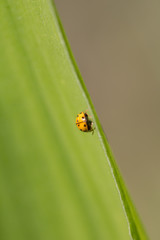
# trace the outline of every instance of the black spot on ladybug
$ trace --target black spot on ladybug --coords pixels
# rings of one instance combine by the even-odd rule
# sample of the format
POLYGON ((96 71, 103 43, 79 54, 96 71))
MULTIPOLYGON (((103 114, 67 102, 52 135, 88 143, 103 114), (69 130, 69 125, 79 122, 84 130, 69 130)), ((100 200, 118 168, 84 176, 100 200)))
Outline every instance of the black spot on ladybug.
POLYGON ((84 127, 86 127, 86 124, 84 124, 84 127))
POLYGON ((82 129, 79 130, 82 131, 82 129))
POLYGON ((78 126, 80 126, 79 123, 78 126))
POLYGON ((77 121, 78 123, 78 120, 77 121))
POLYGON ((84 117, 81 118, 84 119, 84 117))

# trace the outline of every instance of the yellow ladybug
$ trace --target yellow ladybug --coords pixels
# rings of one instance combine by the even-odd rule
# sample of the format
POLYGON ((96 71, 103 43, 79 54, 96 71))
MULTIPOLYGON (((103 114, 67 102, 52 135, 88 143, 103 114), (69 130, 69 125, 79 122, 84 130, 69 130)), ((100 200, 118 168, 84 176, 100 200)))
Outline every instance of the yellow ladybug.
POLYGON ((93 122, 89 119, 88 114, 86 112, 82 112, 78 114, 76 118, 76 124, 79 129, 84 132, 92 132, 92 134, 94 133, 94 129, 96 129, 91 126, 93 126, 93 122))

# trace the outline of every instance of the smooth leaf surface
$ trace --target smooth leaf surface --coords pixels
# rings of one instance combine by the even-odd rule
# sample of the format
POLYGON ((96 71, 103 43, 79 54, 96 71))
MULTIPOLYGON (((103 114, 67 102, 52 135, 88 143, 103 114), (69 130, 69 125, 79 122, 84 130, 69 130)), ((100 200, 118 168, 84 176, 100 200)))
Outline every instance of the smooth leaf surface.
POLYGON ((126 239, 147 239, 126 190, 107 143, 88 93, 82 80, 71 53, 53 3, 49 0, 25 0, 21 1, 15 0, 1 0, 0 7, 0 30, 1 34, 0 49, 0 154, 0 187, 1 191, 0 206, 0 239, 5 240, 15 240, 32 239, 36 240, 65 239, 73 240, 126 239), (95 134, 79 132, 75 124, 76 114, 89 108, 89 112, 92 116, 96 128, 95 134))

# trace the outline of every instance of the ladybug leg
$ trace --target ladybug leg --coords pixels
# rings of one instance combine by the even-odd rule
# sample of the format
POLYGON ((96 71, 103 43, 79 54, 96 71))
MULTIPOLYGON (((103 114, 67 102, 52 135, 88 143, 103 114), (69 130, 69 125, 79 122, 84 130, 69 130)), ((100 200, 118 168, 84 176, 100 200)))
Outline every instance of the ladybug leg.
MULTIPOLYGON (((86 113, 90 110, 86 109, 85 112, 86 113)), ((90 118, 92 118, 92 116, 90 115, 87 116, 90 118)))
POLYGON ((92 130, 92 136, 94 133, 95 128, 96 130, 95 126, 92 130))
MULTIPOLYGON (((90 115, 87 116, 90 118, 92 118, 92 116, 90 115)), ((89 109, 85 110, 86 114, 89 110, 87 110, 89 109)))
POLYGON ((87 109, 83 112, 87 113, 89 110, 87 109))

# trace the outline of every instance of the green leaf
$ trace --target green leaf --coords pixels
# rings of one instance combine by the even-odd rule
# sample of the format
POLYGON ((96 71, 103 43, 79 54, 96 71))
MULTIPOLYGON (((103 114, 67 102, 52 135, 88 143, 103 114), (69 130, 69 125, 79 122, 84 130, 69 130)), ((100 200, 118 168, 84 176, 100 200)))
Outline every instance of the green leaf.
POLYGON ((0 30, 1 34, 0 49, 0 158, 0 240, 25 240, 32 239, 37 240, 64 239, 74 240, 131 239, 147 239, 146 235, 136 213, 112 155, 89 95, 76 65, 69 47, 54 5, 51 0, 25 0, 21 1, 15 0, 0 0, 0 30), (93 117, 93 121, 96 128, 95 134, 80 132, 75 123, 76 114, 89 108, 89 112, 93 117))

